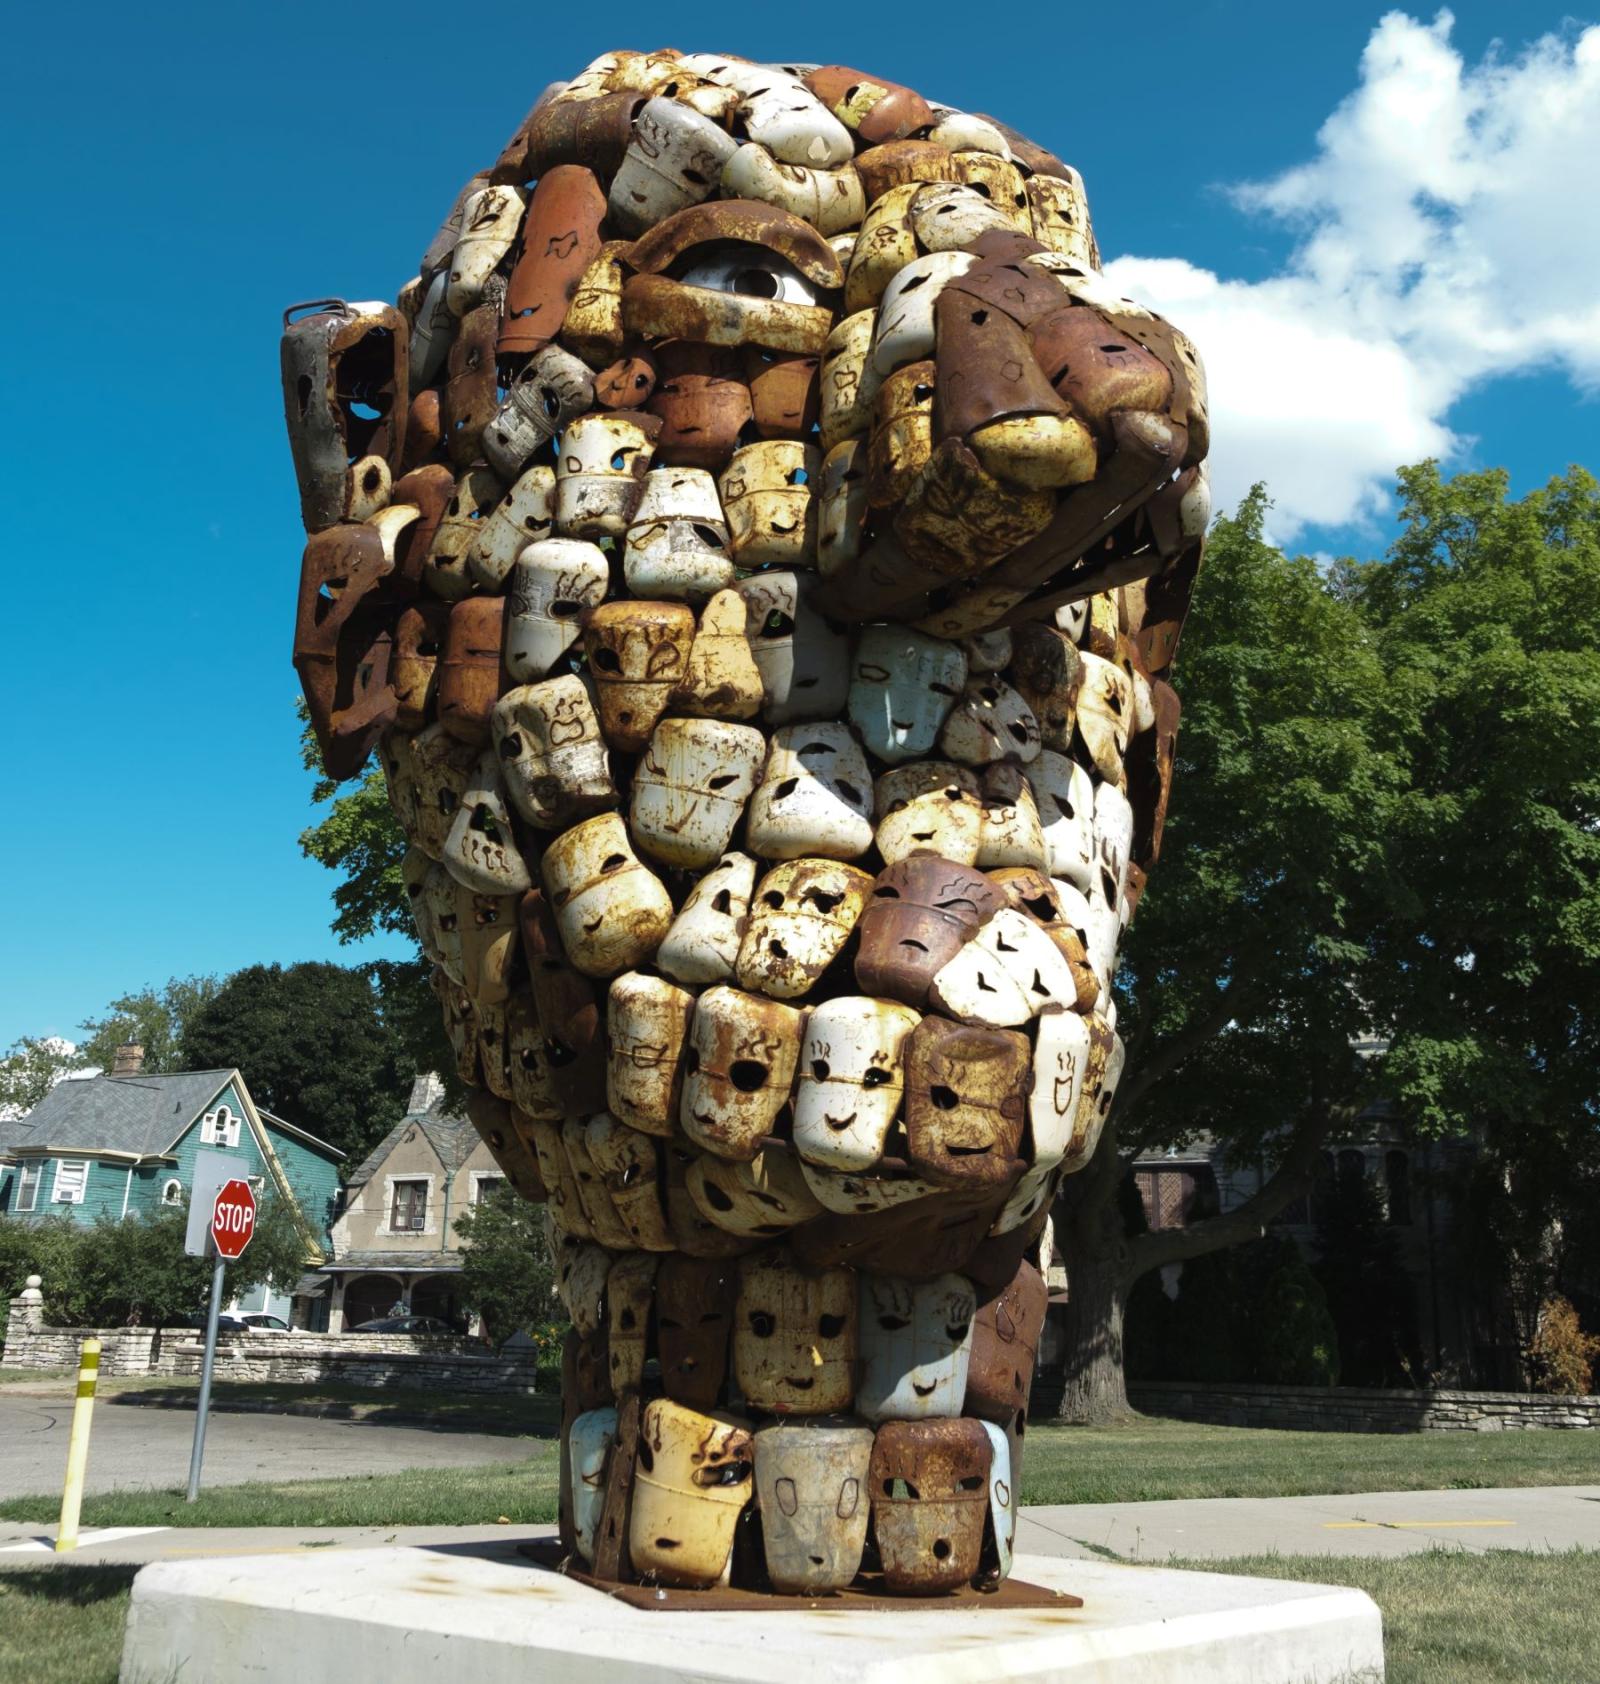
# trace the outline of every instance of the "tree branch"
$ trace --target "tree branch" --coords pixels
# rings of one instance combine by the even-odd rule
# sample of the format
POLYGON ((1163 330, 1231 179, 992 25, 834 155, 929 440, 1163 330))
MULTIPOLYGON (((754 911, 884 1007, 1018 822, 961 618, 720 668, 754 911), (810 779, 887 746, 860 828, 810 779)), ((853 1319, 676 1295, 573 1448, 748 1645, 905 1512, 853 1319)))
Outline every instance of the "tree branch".
POLYGON ((1312 1107, 1299 1126, 1277 1170, 1255 1194, 1236 1209, 1183 1228, 1159 1230, 1138 1235, 1129 1242, 1128 1280, 1133 1280, 1155 1268, 1196 1257, 1218 1249, 1262 1237, 1272 1219, 1294 1199, 1309 1189, 1318 1155, 1333 1125, 1334 1108, 1326 1104, 1312 1107))
POLYGON ((1143 1062, 1131 1081, 1125 1081, 1118 1093, 1118 1108, 1123 1111, 1139 1102, 1154 1084, 1173 1071, 1197 1048, 1221 1032, 1250 1002, 1248 983, 1236 981, 1227 989, 1211 1012, 1193 1022, 1158 1046, 1149 1059, 1143 1062))

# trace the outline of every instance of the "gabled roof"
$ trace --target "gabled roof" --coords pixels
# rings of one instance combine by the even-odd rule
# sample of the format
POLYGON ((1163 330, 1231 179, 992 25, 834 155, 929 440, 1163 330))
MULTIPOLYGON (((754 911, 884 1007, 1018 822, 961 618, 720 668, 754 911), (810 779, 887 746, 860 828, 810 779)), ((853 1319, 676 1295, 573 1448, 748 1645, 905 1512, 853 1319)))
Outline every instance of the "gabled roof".
POLYGON ((336 1159, 342 1159, 346 1154, 308 1131, 287 1121, 258 1104, 256 1110, 262 1120, 271 1124, 274 1129, 292 1138, 310 1145, 336 1159))
POLYGON ((163 1156, 206 1106, 239 1073, 231 1068, 168 1074, 107 1075, 57 1082, 27 1116, 8 1126, 3 1146, 8 1153, 33 1147, 92 1152, 120 1153, 140 1157, 163 1156))
POLYGON ((442 1101, 436 1101, 426 1110, 409 1112, 380 1142, 348 1179, 347 1185, 351 1192, 371 1179, 398 1144, 402 1142, 411 1130, 418 1130, 426 1138, 448 1174, 453 1175, 481 1144, 481 1138, 468 1119, 447 1114, 441 1109, 442 1101))

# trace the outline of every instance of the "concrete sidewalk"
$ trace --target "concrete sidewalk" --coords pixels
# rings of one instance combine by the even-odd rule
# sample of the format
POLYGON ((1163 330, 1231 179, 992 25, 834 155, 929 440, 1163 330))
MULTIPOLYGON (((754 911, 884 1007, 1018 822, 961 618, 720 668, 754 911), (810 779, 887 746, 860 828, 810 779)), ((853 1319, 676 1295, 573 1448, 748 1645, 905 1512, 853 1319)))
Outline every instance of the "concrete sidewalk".
MULTIPOLYGON (((1577 1547, 1600 1550, 1600 1486, 1454 1490, 1315 1497, 1183 1500, 1101 1505, 1045 1505, 1022 1510, 1015 1547, 1024 1554, 1160 1562, 1176 1556, 1213 1559, 1255 1554, 1402 1555, 1442 1547, 1478 1552, 1494 1549, 1556 1550, 1577 1547)), ((55 1562, 132 1563, 241 1555, 277 1555, 391 1545, 512 1547, 523 1539, 553 1535, 553 1526, 278 1528, 104 1528, 85 1531, 76 1552, 58 1558, 49 1550, 53 1529, 0 1523, 0 1570, 55 1562)))

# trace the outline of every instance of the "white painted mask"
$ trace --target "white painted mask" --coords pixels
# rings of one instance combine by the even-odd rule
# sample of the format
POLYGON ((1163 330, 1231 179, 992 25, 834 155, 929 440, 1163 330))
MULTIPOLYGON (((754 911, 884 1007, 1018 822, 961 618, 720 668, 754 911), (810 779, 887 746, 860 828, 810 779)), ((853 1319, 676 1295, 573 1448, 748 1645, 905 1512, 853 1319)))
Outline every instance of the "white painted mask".
POLYGON ((1031 1169, 1049 1170, 1060 1164, 1074 1143, 1075 1126, 1090 1054, 1091 1036, 1089 1020, 1071 1010, 1050 1010, 1039 1015, 1027 1112, 1032 1145, 1031 1169))
POLYGON ((852 860, 872 847, 871 780, 862 750, 845 724, 820 721, 781 727, 773 735, 761 783, 750 799, 746 829, 747 845, 762 858, 791 861, 805 855, 852 860))
POLYGON ((612 812, 588 820, 561 834, 545 851, 540 867, 563 947, 574 967, 592 977, 608 977, 638 965, 653 954, 672 921, 673 906, 664 885, 634 855, 622 819, 612 812))
POLYGON ((592 1563, 604 1504, 606 1462, 616 1436, 618 1417, 616 1409, 607 1407, 580 1414, 572 1423, 568 1439, 568 1450, 576 1548, 585 1561, 592 1563))
POLYGON ((849 716, 871 755, 892 764, 929 755, 966 681, 966 661, 957 645, 898 626, 867 625, 858 634, 848 700, 849 716))
POLYGON ((699 603, 734 583, 735 574, 727 526, 713 477, 705 470, 689 467, 654 468, 647 477, 644 494, 627 534, 623 570, 629 591, 637 598, 661 598, 699 603))
POLYGON ((1038 810, 1031 788, 1018 767, 1009 763, 999 763, 989 768, 984 779, 983 812, 979 852, 975 863, 983 871, 1022 867, 1044 868, 1048 858, 1038 810))
POLYGON ((708 1587, 723 1579, 728 1570, 738 1518, 753 1494, 753 1443, 747 1424, 723 1413, 707 1415, 659 1397, 644 1406, 627 1547, 634 1569, 642 1576, 670 1585, 708 1587))
POLYGON ((522 196, 515 186, 490 184, 471 195, 463 204, 460 230, 451 255, 446 301, 451 312, 459 319, 480 302, 487 282, 511 247, 521 223, 524 208, 522 196))
POLYGON ((617 793, 611 779, 607 752, 587 690, 576 676, 568 675, 509 690, 496 704, 491 724, 502 775, 513 805, 530 824, 548 831, 616 803, 617 793))
POLYGON ((1077 706, 1077 728, 1102 779, 1122 787, 1125 783, 1123 762, 1126 755, 1132 714, 1132 688, 1126 673, 1116 664, 1084 650, 1079 657, 1083 675, 1077 706))
POLYGON ((614 1397, 621 1399, 638 1393, 642 1381, 658 1257, 647 1252, 632 1252, 617 1258, 607 1276, 606 1293, 609 1368, 614 1397))
POLYGON ((924 185, 912 200, 909 213, 912 227, 920 246, 930 253, 957 252, 991 230, 1011 230, 1014 226, 1012 220, 986 196, 964 183, 937 182, 924 185))
POLYGON ((475 466, 459 476, 454 492, 436 529, 422 567, 423 582, 436 595, 448 601, 458 601, 471 593, 474 581, 470 558, 504 494, 505 486, 487 467, 475 466))
POLYGON ((1028 916, 1007 906, 994 914, 934 978, 930 994, 937 1008, 959 1021, 991 1027, 1007 1027, 1024 1024, 1050 1006, 1075 1009, 1077 986, 1063 954, 1042 927, 1028 916))
POLYGON ((875 1169, 869 1173, 831 1171, 801 1159, 801 1170, 809 1188, 823 1208, 844 1215, 869 1215, 941 1191, 935 1184, 910 1176, 888 1179, 875 1169))
POLYGON ((555 526, 559 535, 592 540, 604 537, 622 539, 636 514, 653 454, 652 436, 640 423, 624 414, 599 412, 574 420, 562 436, 557 468, 555 526))
POLYGON ((746 632, 765 692, 764 717, 771 724, 836 715, 844 708, 849 683, 849 640, 845 634, 829 625, 818 611, 820 580, 792 572, 761 573, 740 581, 737 588, 747 607, 746 632))
POLYGON ((874 1434, 867 1427, 818 1425, 772 1425, 755 1433, 756 1496, 762 1513, 762 1541, 769 1578, 778 1592, 815 1593, 841 1589, 853 1580, 860 1566, 870 1506, 866 1485, 874 1434))
POLYGON ((949 280, 970 270, 979 260, 969 252, 940 248, 904 266, 889 283, 878 308, 871 361, 878 376, 884 378, 908 363, 935 357, 935 303, 949 280))
POLYGON ((677 212, 706 200, 716 188, 723 168, 737 149, 737 143, 716 123, 671 98, 653 97, 643 106, 635 120, 634 137, 611 184, 607 199, 613 220, 625 232, 637 236, 677 212))
POLYGON ((1065 755, 1046 749, 1025 770, 1038 809, 1049 875, 1065 879, 1084 891, 1088 888, 1093 870, 1095 786, 1089 771, 1065 755))
POLYGON ((877 817, 876 844, 887 866, 918 852, 929 852, 961 865, 973 865, 981 847, 983 808, 977 780, 967 768, 942 761, 924 761, 894 769, 879 776, 874 786, 874 805, 877 817))
POLYGON ((823 577, 832 576, 860 556, 864 523, 868 513, 865 444, 854 437, 837 443, 824 459, 818 505, 817 566, 823 577))
POLYGON ((442 859, 450 831, 462 801, 477 772, 481 749, 455 738, 443 724, 434 723, 410 739, 409 770, 414 793, 418 845, 433 858, 442 859))
POLYGON ((862 912, 874 884, 870 874, 832 859, 802 859, 779 864, 765 875, 753 895, 735 967, 740 987, 776 998, 789 999, 804 995, 815 985, 842 950, 862 912))
POLYGON ((497 412, 482 434, 482 453, 491 466, 507 483, 517 478, 531 458, 572 421, 594 407, 594 375, 584 363, 559 345, 549 344, 534 353, 516 375, 497 412))
POLYGON ((856 1397, 856 1411, 870 1421, 945 1418, 960 1416, 965 1394, 976 1303, 973 1285, 961 1275, 946 1274, 922 1283, 891 1276, 863 1273, 860 1278, 861 1378, 856 1397))
POLYGON ((691 988, 732 980, 744 923, 755 881, 756 862, 747 855, 733 852, 697 880, 657 952, 657 967, 691 988))
POLYGON ((605 1293, 605 1282, 613 1261, 611 1255, 601 1247, 593 1244, 581 1244, 563 1248, 556 1261, 556 1290, 575 1330, 583 1337, 597 1332, 601 1324, 605 1293))
MULTIPOLYGON (((858 227, 865 213, 865 201, 859 174, 849 161, 835 169, 818 169, 779 161, 763 146, 752 143, 742 145, 724 167, 721 180, 722 196, 771 204, 808 223, 826 237, 858 227)), ((840 260, 847 263, 849 254, 847 249, 840 260)))
POLYGON ((468 555, 468 567, 474 581, 485 591, 500 592, 517 559, 529 546, 548 538, 553 528, 554 498, 554 469, 541 463, 522 472, 481 524, 468 555))
POLYGON ((961 646, 967 658, 969 668, 972 673, 990 673, 1004 671, 1011 663, 1013 656, 1013 635, 1009 628, 1004 627, 978 633, 962 640, 961 646))
POLYGON ((473 778, 464 791, 445 842, 442 863, 459 885, 478 893, 494 895, 520 894, 530 887, 532 880, 512 832, 510 815, 499 775, 499 761, 496 751, 490 748, 481 755, 473 778))
POLYGON ((868 1169, 881 1160, 887 1135, 899 1112, 903 1095, 902 1045, 921 1015, 905 1005, 861 996, 842 996, 815 1006, 807 1021, 794 1106, 794 1142, 802 1157, 826 1169, 855 1172, 868 1169))
POLYGON ((609 565, 605 553, 592 543, 573 539, 548 538, 525 543, 510 573, 503 653, 507 672, 516 684, 528 684, 544 678, 578 639, 582 614, 604 601, 609 582, 609 565))
POLYGON ((680 1092, 682 1059, 695 997, 661 978, 627 972, 614 979, 609 990, 607 1021, 607 1104, 620 1121, 645 1134, 670 1137, 674 1131, 680 1092))
POLYGON ((735 1162, 706 1153, 698 1156, 688 1170, 685 1178, 687 1193, 702 1216, 721 1231, 748 1239, 775 1238, 820 1214, 821 1208, 806 1184, 792 1150, 784 1142, 768 1142, 749 1162, 735 1162))
POLYGON ((960 699, 946 721, 939 739, 940 751, 948 758, 969 766, 982 766, 1003 761, 1026 763, 1036 758, 1041 748, 1038 723, 1031 709, 1014 688, 993 674, 979 674, 968 678, 960 699))
POLYGON ((831 330, 820 367, 819 428, 824 451, 830 451, 847 438, 865 438, 871 428, 873 403, 878 381, 870 363, 877 311, 870 307, 850 313, 831 330))
POLYGON ((989 1480, 990 1522, 996 1547, 999 1578, 1003 1580, 1010 1576, 1013 1561, 1017 1503, 1012 1487, 1012 1473, 1009 1441, 1005 1429, 992 1422, 983 1421, 983 1427, 990 1440, 992 1455, 989 1480))
POLYGON ((1095 791, 1094 826, 1096 869, 1094 885, 1096 893, 1110 905, 1120 908, 1127 885, 1133 834, 1133 812, 1127 796, 1114 784, 1104 783, 1095 791))
POLYGON ((752 791, 766 754, 766 739, 753 727, 712 719, 665 719, 656 725, 646 754, 636 767, 630 801, 631 832, 639 848, 652 858, 670 867, 697 869, 709 866, 722 855, 752 791))
POLYGON ((762 145, 777 161, 817 169, 834 169, 854 159, 854 142, 848 130, 804 85, 794 79, 776 80, 748 94, 735 112, 751 142, 762 145))

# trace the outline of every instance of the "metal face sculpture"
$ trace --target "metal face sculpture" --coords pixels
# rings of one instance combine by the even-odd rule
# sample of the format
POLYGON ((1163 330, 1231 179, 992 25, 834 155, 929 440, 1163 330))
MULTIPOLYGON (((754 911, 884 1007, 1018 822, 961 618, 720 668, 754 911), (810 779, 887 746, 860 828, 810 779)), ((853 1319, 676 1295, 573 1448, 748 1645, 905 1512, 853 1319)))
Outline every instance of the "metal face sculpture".
POLYGON ((1171 670, 1207 524, 1205 376, 1185 336, 1105 284, 1078 172, 1005 125, 848 66, 778 66, 671 51, 609 53, 539 97, 502 152, 465 185, 395 304, 322 300, 285 313, 284 404, 305 530, 293 654, 328 775, 357 777, 375 750, 408 848, 401 873, 472 1119, 520 1195, 545 1203, 570 1333, 563 1368, 561 1540, 595 1579, 820 1595, 859 1581, 911 1598, 995 1586, 1009 1570, 1022 1425, 1048 1303, 1050 1203, 1095 1150, 1123 1064, 1112 989, 1118 944, 1158 856, 1171 792, 1179 709, 1171 670))

